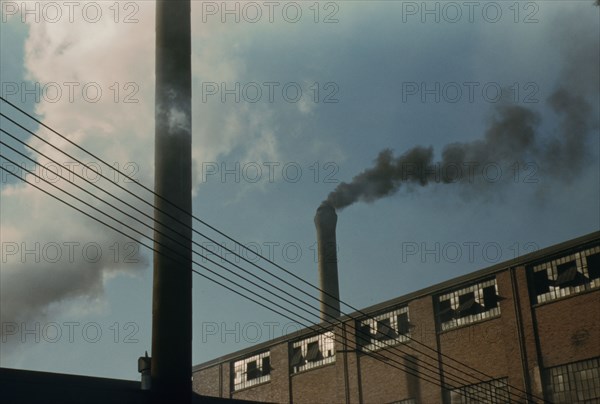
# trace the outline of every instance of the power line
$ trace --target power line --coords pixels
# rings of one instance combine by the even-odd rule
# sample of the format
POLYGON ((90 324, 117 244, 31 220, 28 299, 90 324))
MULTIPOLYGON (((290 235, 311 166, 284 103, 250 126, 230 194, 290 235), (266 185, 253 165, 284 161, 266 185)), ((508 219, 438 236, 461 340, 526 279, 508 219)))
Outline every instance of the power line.
MULTIPOLYGON (((132 216, 111 204, 107 202, 79 186, 71 181, 60 174, 58 176, 85 192, 91 196, 101 201, 122 213, 141 223, 147 227, 152 228, 137 218, 132 216)), ((50 158, 43 153, 21 141, 17 138, 6 131, 0 128, 0 130, 4 133, 23 144, 27 147, 35 151, 41 155, 52 161, 56 164, 62 167, 57 161, 50 158)), ((0 143, 6 146, 18 154, 26 158, 35 164, 42 165, 18 151, 5 143, 0 141, 0 143)), ((253 282, 243 277, 241 278, 245 280, 260 288, 289 303, 289 301, 280 297, 276 295, 272 292, 257 285, 253 282)), ((428 366, 425 370, 439 374, 439 369, 431 369, 430 366, 434 366, 425 362, 428 366)), ((59 188, 53 184, 49 184, 81 202, 84 202, 78 198, 75 197, 64 190, 59 188)), ((72 172, 76 175, 81 178, 85 181, 93 185, 98 188, 99 187, 87 179, 78 174, 74 172, 72 172)), ((86 204, 101 213, 108 217, 116 221, 113 217, 88 204, 86 204)), ((461 377, 462 381, 458 381, 456 378, 452 378, 452 379, 461 383, 465 381, 469 383, 471 382, 466 379, 461 377)), ((152 239, 144 235, 140 232, 134 229, 129 226, 125 225, 127 227, 148 238, 152 241, 152 239)), ((110 196, 126 204, 128 204, 111 194, 107 193, 110 196)), ((355 335, 358 335, 362 331, 355 328, 355 335)), ((26 171, 41 179, 38 175, 32 173, 28 170, 24 170, 26 171)), ((5 159, 14 164, 16 164, 15 162, 5 157, 5 159)), ((230 272, 231 271, 218 264, 214 263, 221 267, 230 272)), ((415 361, 411 360, 410 362, 417 366, 417 364, 415 361)), ((200 254, 192 250, 192 252, 204 257, 200 254)), ((273 304, 275 303, 267 299, 266 300, 273 304)), ((399 350, 404 354, 406 354, 406 352, 399 350)), ((43 167, 45 170, 50 171, 45 167, 43 167)), ((300 307, 292 303, 296 307, 300 308, 300 307)), ((304 310, 310 314, 311 313, 304 309, 304 310)), ((239 268, 246 272, 243 268, 239 268)), ((269 282, 262 280, 268 284, 269 282)), ((287 292, 283 291, 282 292, 287 294, 287 292)), ((301 316, 301 318, 306 319, 306 318, 301 316)), ((119 223, 123 224, 122 222, 118 221, 119 223)), ((215 261, 209 260, 213 263, 215 261)), ((388 345, 386 342, 385 344, 387 347, 388 345)), ((138 209, 132 206, 136 210, 138 209)), ((169 238, 173 240, 172 238, 167 236, 169 238)), ((371 354, 370 356, 376 356, 371 354)), ((395 355, 401 358, 399 355, 395 355)), ((278 307, 282 306, 277 305, 278 307)), ((277 312, 280 314, 282 313, 277 312)), ((394 362, 398 363, 397 361, 394 362)), ((47 182, 49 181, 44 181, 47 182)), ((408 358, 403 358, 406 359, 408 358)))
MULTIPOLYGON (((95 217, 41 188, 0 166, 1 169, 59 201, 102 224, 135 241, 155 252, 160 253, 155 249, 127 234, 95 217)), ((243 294, 203 274, 196 270, 192 269, 193 272, 223 287, 280 315, 293 321, 298 321, 243 294)), ((410 372, 406 367, 402 368, 381 360, 374 355, 370 355, 386 364, 404 372, 412 375, 446 390, 453 390, 452 386, 444 386, 434 379, 417 371, 421 375, 410 372)), ((193 261, 191 261, 195 264, 206 270, 251 293, 251 291, 235 282, 225 278, 204 266, 193 261)), ((1 154, 0 156, 13 164, 16 163, 1 154)), ((313 331, 312 325, 301 324, 313 331)), ((61 190, 70 196, 79 200, 77 197, 74 197, 64 190, 61 190)), ((261 296, 262 299, 268 301, 273 304, 278 305, 261 296)), ((105 215, 118 222, 119 221, 106 214, 105 215)), ((330 331, 326 327, 319 326, 327 331, 330 331)), ((468 395, 458 392, 468 398, 468 395)), ((53 185, 46 180, 42 179, 45 182, 53 185)), ((32 173, 31 174, 41 179, 40 177, 32 173)), ((402 366, 404 365, 396 361, 394 361, 402 366)), ((153 238, 147 237, 151 240, 153 238)))
MULTIPOLYGON (((134 217, 100 198, 79 186, 67 178, 59 174, 56 174, 60 177, 88 194, 93 197, 103 202, 111 207, 151 229, 151 227, 137 218, 134 217)), ((286 299, 282 298, 274 293, 260 286, 244 277, 243 277, 220 265, 209 259, 208 260, 212 263, 239 277, 264 290, 278 298, 285 301, 286 303, 290 303, 294 306, 301 309, 307 313, 312 315, 312 313, 305 309, 300 307, 286 299)), ((62 167, 62 165, 55 160, 47 156, 43 153, 32 147, 27 144, 6 131, 0 128, 0 132, 1 131, 22 144, 29 148, 38 153, 49 160, 62 167)), ((123 203, 124 203, 141 213, 146 214, 134 207, 114 196, 82 176, 73 171, 72 171, 75 175, 99 189, 102 189, 104 192, 123 203)), ((284 293, 307 305, 312 309, 314 309, 314 307, 303 301, 291 295, 277 287, 269 282, 257 277, 256 278, 266 283, 270 286, 274 287, 284 293)), ((27 156, 16 150, 10 146, 5 143, 0 141, 0 143, 6 146, 10 149, 34 163, 39 165, 39 163, 27 156)), ((426 363, 428 371, 435 372, 439 375, 440 369, 438 368, 431 368, 435 365, 426 363)), ((452 381, 463 383, 463 382, 472 383, 471 381, 460 376, 460 380, 459 380, 453 376, 452 381)), ((358 329, 354 326, 351 327, 355 329, 355 335, 359 335, 359 333, 367 334, 358 329)), ((253 274, 238 266, 232 263, 235 266, 247 273, 254 276, 253 274)), ((208 258, 191 249, 192 253, 199 255, 203 258, 208 258)), ((183 246, 183 245, 175 240, 171 236, 165 236, 183 246)), ((402 353, 405 354, 407 353, 403 351, 398 347, 393 347, 402 353)), ((408 360, 412 363, 416 365, 417 363, 413 360, 408 360)), ((393 352, 392 353, 401 358, 405 358, 393 352)), ((423 354, 422 352, 411 347, 415 351, 423 354)), ((164 235, 165 234, 157 230, 157 232, 164 235)), ((17 164, 11 160, 8 160, 12 162, 10 163, 17 164)), ((155 222, 160 223, 159 221, 153 219, 155 222)), ((134 230, 135 231, 141 234, 143 234, 138 231, 134 230)), ((330 324, 335 325, 331 321, 330 324)), ((45 169, 49 171, 47 168, 43 167, 45 169)), ((128 228, 132 229, 131 227, 127 226, 128 228)), ((227 262, 231 263, 230 261, 226 260, 227 262)), ((28 169, 27 172, 31 173, 28 169)), ((54 187, 59 188, 52 184, 54 187)), ((384 345, 389 346, 387 343, 384 345)), ((180 233, 176 232, 176 233, 181 235, 180 233)), ((64 193, 65 191, 61 189, 64 193)), ((102 213, 106 215, 103 211, 102 213)), ((110 217, 114 220, 116 219, 110 217)), ((99 209, 93 208, 97 210, 99 209)), ((149 217, 148 215, 145 216, 149 217)), ((306 319, 305 317, 302 318, 306 319)), ((185 246, 184 247, 189 248, 185 246)))
MULTIPOLYGON (((111 216, 95 207, 94 207, 64 190, 42 178, 36 174, 32 173, 30 170, 24 169, 24 170, 38 178, 49 184, 53 187, 57 189, 97 211, 128 228, 153 241, 153 239, 136 230, 111 216)), ((63 176, 58 174, 59 177, 67 181, 78 188, 85 192, 91 196, 107 204, 122 213, 132 218, 149 227, 148 225, 142 222, 109 203, 92 194, 88 191, 79 186, 63 176)), ((247 278, 241 277, 243 279, 257 287, 268 292, 282 300, 286 301, 286 303, 291 303, 286 299, 281 298, 281 297, 249 280, 247 278)), ((16 150, 9 145, 1 141, 0 143, 6 146, 10 149, 22 156, 26 158, 34 163, 39 165, 39 163, 16 150)), ((264 298, 267 302, 274 304, 278 307, 291 312, 289 309, 285 309, 281 306, 275 303, 268 299, 264 298)), ((439 369, 432 369, 429 367, 425 369, 430 372, 437 372, 439 375, 439 369)), ((226 270, 231 273, 234 273, 226 268, 210 260, 214 264, 226 270)), ((1 156, 11 163, 16 165, 17 163, 11 160, 5 156, 1 156)), ((0 128, 0 131, 7 134, 12 137, 15 138, 14 136, 4 130, 0 128)), ((204 258, 207 258, 196 252, 192 250, 192 252, 197 254, 204 258)), ((355 335, 358 335, 359 330, 355 328, 355 335)), ((90 181, 78 175, 80 177, 93 185, 90 181)), ((464 381, 470 382, 467 379, 461 378, 463 382, 464 381)), ((304 316, 299 316, 303 319, 308 321, 304 316)), ((414 361, 409 361, 416 365, 418 364, 414 361)), ((56 160, 49 159, 57 164, 60 164, 54 161, 56 160)), ((298 306, 292 303, 292 305, 299 308, 298 306)), ((193 264, 197 264, 196 262, 192 260, 193 264)), ((331 325, 336 325, 332 322, 330 322, 331 325)), ((26 145, 36 151, 36 149, 26 145)), ((38 151, 42 155, 46 157, 44 154, 38 151)), ((41 167, 45 169, 49 171, 46 167, 41 167)), ((457 381, 457 379, 453 378, 453 381, 457 381)), ((434 365, 426 364, 429 366, 433 366, 434 365)), ((311 314, 313 314, 305 310, 303 310, 311 314)), ((172 239, 171 237, 167 236, 168 238, 172 239)), ((406 352, 400 351, 404 354, 406 352)), ((398 364, 400 362, 394 361, 398 364)), ((243 270, 243 268, 239 268, 243 270)), ((297 313, 293 313, 297 315, 297 313)), ((395 355, 399 357, 399 355, 395 355)))
MULTIPOLYGON (((35 136, 39 138, 43 141, 56 149, 62 153, 72 158, 73 158, 81 164, 85 164, 80 161, 67 153, 62 151, 38 136, 29 130, 3 114, 0 114, 3 116, 14 124, 18 126, 35 136)), ((439 359, 431 357, 431 356, 424 353, 425 352, 420 351, 413 347, 409 347, 412 349, 430 358, 443 365, 445 365, 450 368, 453 368, 459 371, 464 373, 465 372, 449 364, 444 364, 443 361, 439 361, 439 359)), ((263 271, 270 274, 270 275, 283 282, 299 290, 304 293, 306 293, 300 289, 298 289, 295 285, 289 284, 290 283, 278 277, 265 270, 264 269, 264 268, 256 266, 254 263, 250 262, 252 264, 263 271)), ((408 339, 415 342, 419 343, 419 344, 424 346, 431 350, 440 354, 440 352, 421 343, 416 340, 415 340, 409 336, 404 336, 408 339)), ((305 302, 293 296, 286 292, 283 293, 285 293, 299 301, 307 305, 312 308, 312 306, 311 306, 305 302)), ((475 379, 478 379, 478 381, 485 382, 485 380, 478 378, 472 375, 467 375, 475 379)), ((126 190, 126 189, 117 184, 115 184, 109 179, 105 177, 108 181, 121 188, 126 190)), ((114 197, 116 199, 130 206, 132 205, 130 205, 118 198, 117 198, 111 194, 108 194, 114 197)), ((196 231, 196 232, 204 237, 213 241, 215 241, 200 233, 196 231)), ((291 303, 291 302, 288 301, 280 297, 275 295, 277 297, 282 300, 284 300, 288 303, 291 303)), ((239 256, 243 259, 245 258, 240 256, 240 255, 233 252, 235 255, 239 256)), ((272 286, 275 286, 264 280, 263 281, 272 286)), ((293 303, 291 304, 295 306, 296 307, 300 308, 300 307, 293 303)), ((102 162, 108 166, 108 164, 104 161, 102 159, 102 162)), ((86 150, 78 146, 77 147, 84 151, 86 150)), ((94 154, 88 153, 91 155, 97 158, 97 156, 92 155, 94 154)), ((397 348, 400 352, 405 353, 398 348, 397 348)), ((521 390, 517 388, 516 388, 513 386, 511 386, 517 390, 521 390)), ((140 199, 137 195, 133 194, 135 196, 139 199, 140 199)), ((449 358, 459 363, 461 363, 457 361, 451 358, 449 358)), ((438 369, 435 370, 439 373, 440 370, 438 369)), ((19 143, 20 142, 26 145, 24 142, 21 142, 19 139, 19 143)), ((306 311, 308 310, 302 308, 300 309, 304 309, 302 310, 306 311)), ((371 317, 363 313, 366 316, 370 318, 371 317)), ((279 290, 281 290, 282 289, 275 287, 279 290)), ((462 378, 461 379, 466 381, 466 379, 462 378)), ((122 173, 123 175, 127 176, 126 174, 122 173)), ((197 252, 193 251, 194 253, 198 254, 197 252)), ((231 262, 225 259, 226 261, 231 263, 231 262)), ((256 277, 253 274, 249 273, 253 276, 256 277)), ((351 318, 355 319, 354 317, 350 316, 351 318)), ((64 138, 63 136, 59 134, 59 136, 63 137, 64 138)), ((16 137, 9 135, 10 136, 14 138, 16 137)), ((148 204, 149 203, 145 201, 144 202, 148 204)), ((139 221, 138 219, 134 218, 134 219, 139 221)), ((250 261, 246 260, 244 261, 248 262, 250 261)), ((482 372, 478 371, 478 372, 483 374, 482 372)), ((123 213, 125 213, 121 211, 122 210, 118 210, 120 211, 123 213)), ((250 272, 243 270, 248 273, 250 272)), ((248 281, 247 279, 243 278, 244 279, 247 281, 248 281)), ((130 194, 131 192, 127 190, 130 194)), ((149 204, 150 206, 154 206, 150 204, 149 204)), ((140 211, 140 212, 144 214, 144 213, 140 211)), ((246 247, 244 246, 242 245, 242 247, 246 247)), ((236 274, 236 276, 240 276, 238 275, 236 274)), ((258 286, 257 285, 253 283, 256 286, 258 286)), ((235 242, 238 244, 240 243, 235 242)), ((134 209, 138 210, 135 208, 134 208, 134 209)), ((128 215, 128 216, 132 217, 129 215, 128 215)), ((240 269, 244 270, 241 268, 240 268, 240 269)), ((253 282, 249 281, 250 282, 252 283, 253 282)))
MULTIPOLYGON (((295 278, 317 290, 321 291, 321 289, 313 285, 270 260, 257 253, 205 222, 169 202, 169 204, 183 212, 190 215, 199 222, 232 241, 246 250, 261 258, 287 273, 295 278)), ((0 98, 13 107, 21 112, 86 153, 97 159, 107 166, 113 168, 107 162, 73 142, 67 138, 21 109, 0 96, 0 98)), ((449 359, 490 379, 494 378, 477 369, 463 363, 442 353, 435 349, 414 339, 410 336, 406 336, 409 340, 430 350, 441 356, 449 359)), ((305 294, 318 301, 320 300, 300 289, 294 285, 258 266, 244 257, 225 247, 224 248, 228 251, 282 282, 305 294)), ((0 114, 13 123, 54 148, 64 154, 74 159, 81 164, 85 164, 69 154, 57 148, 47 141, 3 114, 0 114)), ((120 185, 115 183, 111 180, 100 173, 97 173, 113 184, 129 193, 138 199, 152 207, 154 206, 120 185)), ((443 365, 461 372, 466 373, 452 365, 444 362, 432 357, 413 347, 410 348, 438 362, 443 365)), ((117 169, 116 171, 123 175, 128 179, 162 199, 162 197, 140 183, 126 174, 117 169)), ((342 301, 343 304, 368 318, 372 317, 348 304, 342 301)), ((531 397, 536 397, 531 394, 521 389, 511 386, 516 390, 522 392, 531 397)), ((194 232, 214 242, 214 240, 192 228, 194 232)), ((485 383, 484 379, 478 378, 473 375, 468 376, 485 383)), ((293 296, 286 292, 284 292, 305 304, 310 305, 305 302, 293 296)), ((347 315, 354 320, 358 320, 355 316, 347 315)), ((126 202, 114 197, 124 203, 126 202)), ((330 296, 326 291, 324 293, 330 296)))
MULTIPOLYGON (((56 175, 91 196, 97 199, 126 216, 138 222, 149 229, 154 231, 159 234, 163 235, 181 246, 186 247, 174 238, 157 229, 156 230, 148 224, 106 201, 93 194, 60 174, 56 175)), ((108 195, 123 203, 157 223, 163 226, 179 236, 186 237, 186 236, 170 228, 164 223, 141 211, 128 203, 113 195, 104 189, 95 184, 74 171, 69 171, 108 195)), ((315 309, 310 304, 288 293, 270 282, 263 279, 232 262, 220 256, 218 257, 257 279, 264 282, 268 285, 292 297, 298 301, 306 305, 312 309, 315 309)), ((22 141, 11 134, 0 128, 0 131, 6 134, 19 142, 25 146, 35 151, 50 161, 63 167, 60 163, 22 141)), ((192 248, 190 251, 194 254, 198 255, 202 258, 230 272, 239 277, 240 275, 222 266, 206 256, 199 253, 192 248)), ((2 144, 35 164, 39 164, 38 162, 20 152, 4 142, 0 141, 0 144, 2 144)), ((196 245, 205 251, 211 253, 208 249, 195 241, 191 240, 192 244, 196 245)), ((288 301, 285 301, 306 312, 313 315, 313 313, 288 301)))
MULTIPOLYGON (((172 203, 166 198, 156 193, 127 174, 117 169, 114 169, 126 178, 185 214, 190 215, 193 219, 234 243, 249 252, 310 287, 328 296, 338 300, 347 307, 364 317, 371 318, 368 314, 357 308, 347 303, 305 280, 271 260, 254 251, 191 213, 172 203)), ((0 96, 0 100, 3 100, 15 109, 19 111, 61 138, 109 167, 113 168, 103 159, 72 141, 52 128, 4 98, 0 96)), ((187 228, 211 241, 216 243, 216 241, 192 228, 187 225, 163 210, 155 208, 152 204, 125 188, 99 173, 102 177, 139 200, 173 219, 187 228)), ((412 341, 439 355, 452 361, 489 379, 493 379, 493 377, 479 370, 449 356, 410 337, 407 337, 412 341)), ((305 291, 258 266, 249 260, 224 246, 225 250, 239 257, 243 260, 258 268, 262 271, 294 288, 296 290, 320 302, 320 299, 309 294, 305 291)), ((83 163, 68 153, 64 152, 31 131, 9 118, 5 114, 0 114, 15 124, 60 152, 75 160, 81 164, 83 163)), ((516 390, 528 395, 532 395, 526 391, 513 386, 516 390)), ((342 311, 341 313, 349 317, 353 320, 358 320, 349 314, 342 311)), ((450 368, 458 370, 457 368, 449 364, 444 364, 450 368)), ((481 382, 485 379, 479 379, 481 382)), ((324 302, 326 305, 331 306, 324 302)))
MULTIPOLYGON (((42 179, 45 182, 49 184, 53 187, 68 195, 82 203, 86 205, 108 217, 120 224, 128 228, 153 241, 153 239, 136 230, 120 221, 111 216, 95 207, 91 206, 90 204, 85 202, 79 198, 73 195, 53 184, 42 178, 36 174, 32 173, 30 170, 24 169, 24 170, 38 178, 42 179)), ((90 192, 86 190, 74 183, 70 180, 59 174, 58 176, 62 178, 78 188, 89 194, 91 196, 105 203, 132 218, 132 216, 115 207, 111 204, 90 193, 90 192)), ((285 302, 290 303, 289 301, 280 297, 276 295, 272 292, 243 277, 240 277, 243 279, 257 287, 268 292, 282 300, 287 301, 285 302)), ((0 144, 7 146, 10 149, 33 162, 35 164, 41 165, 37 162, 21 153, 5 143, 0 140, 0 144)), ((292 310, 286 309, 270 300, 265 298, 261 296, 262 298, 270 303, 275 304, 276 306, 288 311, 290 312, 292 310)), ((432 371, 429 367, 425 369, 430 372, 434 373, 434 372, 439 374, 439 369, 433 369, 432 371)), ((2 156, 3 158, 11 163, 16 165, 17 163, 11 160, 5 156, 2 156)), ((213 263, 221 267, 229 272, 234 273, 226 268, 222 266, 211 261, 213 263)), ((9 135, 14 138, 11 134, 0 128, 0 131, 9 135)), ((307 320, 304 316, 300 316, 296 313, 294 313, 303 319, 307 320)), ((210 271, 210 272, 214 274, 214 272, 205 267, 202 267, 210 271)), ((414 361, 409 361, 416 365, 418 364, 414 361)), ((35 151, 37 151, 36 149, 31 147, 26 145, 31 148, 35 151)), ((48 171, 50 171, 45 167, 41 167, 48 171)), ((193 252, 202 256, 202 255, 192 250, 193 252)), ((467 379, 461 378, 463 381, 467 381, 467 379)), ((196 262, 192 260, 193 264, 197 264, 196 262)), ((454 377, 452 381, 457 381, 454 377)), ((330 322, 332 325, 336 325, 334 323, 330 322)), ((397 360, 393 362, 399 363, 397 360)), ((37 153, 44 154, 38 151, 37 153)), ((49 159, 53 162, 55 160, 49 159)), ((140 223, 147 225, 140 221, 140 223)), ((357 332, 354 334, 356 335, 359 333, 357 332)), ((400 351, 404 354, 406 352, 400 351)), ((133 218, 135 219, 139 221, 139 219, 133 218)), ((395 355, 401 358, 399 355, 395 355)), ((90 180, 85 180, 88 182, 90 180)), ((163 244, 158 242, 158 244, 163 244)), ((325 328, 321 327, 327 330, 329 330, 325 328)), ((407 357, 403 359, 408 359, 407 357)), ((237 283, 236 285, 240 286, 237 283)), ((356 331, 359 331, 355 328, 356 331)), ((243 268, 239 268, 243 270, 243 268)), ((293 305, 297 307, 297 305, 293 305)), ((431 364, 427 364, 428 366, 431 364)), ((79 176, 82 178, 84 177, 79 176)), ((182 243, 177 243, 180 244, 182 243)))

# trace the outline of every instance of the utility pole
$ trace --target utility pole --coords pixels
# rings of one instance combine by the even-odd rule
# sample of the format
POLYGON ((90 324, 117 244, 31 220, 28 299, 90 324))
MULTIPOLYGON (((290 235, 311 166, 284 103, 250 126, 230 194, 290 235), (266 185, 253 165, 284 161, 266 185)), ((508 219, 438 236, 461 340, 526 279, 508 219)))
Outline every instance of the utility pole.
POLYGON ((159 402, 190 402, 192 392, 191 380, 192 356, 192 292, 191 147, 191 29, 190 0, 157 0, 156 6, 155 161, 155 219, 163 224, 155 224, 155 243, 153 284, 151 388, 153 397, 159 402))

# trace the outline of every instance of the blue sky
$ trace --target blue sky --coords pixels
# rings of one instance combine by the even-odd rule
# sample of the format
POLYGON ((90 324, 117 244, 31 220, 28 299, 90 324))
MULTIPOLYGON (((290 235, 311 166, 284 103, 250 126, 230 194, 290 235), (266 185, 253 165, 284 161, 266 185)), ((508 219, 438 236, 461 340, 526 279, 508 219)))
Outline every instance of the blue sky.
MULTIPOLYGON (((355 307, 365 307, 596 230, 600 227, 598 101, 599 9, 589 1, 521 2, 518 15, 510 3, 480 2, 470 18, 465 7, 459 19, 445 3, 427 2, 440 15, 421 14, 421 2, 321 2, 318 21, 309 3, 297 3, 303 15, 295 24, 277 8, 270 23, 261 1, 262 19, 250 24, 253 10, 240 8, 240 23, 230 14, 222 22, 218 2, 193 2, 193 102, 194 214, 251 248, 256 248, 304 280, 316 285, 314 212, 340 181, 348 181, 371 165, 381 150, 391 148, 397 156, 416 146, 433 147, 436 162, 447 144, 481 140, 496 115, 495 88, 519 89, 512 102, 537 114, 536 147, 544 151, 554 139, 561 139, 561 119, 545 101, 560 85, 585 98, 590 107, 589 129, 580 137, 586 152, 564 165, 532 152, 488 164, 501 168, 500 180, 458 184, 431 184, 424 188, 402 186, 396 194, 372 203, 359 202, 338 213, 340 298, 355 307), (407 93, 413 85, 463 91, 459 98, 451 92, 436 94, 407 93), (240 101, 215 91, 214 83, 233 90, 239 82, 240 101), (562 176, 579 162, 582 166, 568 182, 562 176), (291 102, 297 87, 303 90, 299 102, 291 102), (465 83, 475 83, 472 102, 465 83), (258 102, 252 102, 257 86, 263 92, 258 102), (268 81, 275 88, 272 102, 268 97, 268 81), (323 22, 329 13, 338 22, 323 22)), ((152 257, 148 250, 58 203, 34 189, 4 177, 1 185, 2 296, 1 366, 138 380, 136 361, 151 345, 151 305, 152 257), (58 263, 50 262, 56 244, 62 256, 58 263), (74 245, 74 259, 69 260, 67 245, 74 245), (99 249, 103 256, 96 261, 89 256, 99 249), (39 252, 23 256, 23 250, 37 248, 39 252)), ((71 23, 64 8, 62 19, 53 23, 53 10, 40 9, 39 21, 3 4, 1 32, 2 95, 97 155, 123 169, 150 188, 153 183, 153 118, 154 14, 151 2, 121 3, 118 23, 110 2, 96 2, 104 16, 97 22, 77 8, 71 23), (46 88, 38 104, 22 88, 46 88), (83 88, 103 91, 96 102, 89 101, 96 93, 81 93, 83 88), (67 82, 76 87, 72 100, 67 82), (56 86, 64 93, 54 100, 56 86)), ((194 281, 194 363, 205 361, 295 329, 288 320, 195 276, 194 281)), ((99 163, 18 115, 3 103, 1 111, 90 165, 99 163)), ((3 119, 2 128, 64 163, 74 162, 3 119)), ((151 196, 117 175, 118 182, 151 202, 151 196)), ((121 190, 109 188, 141 209, 149 208, 121 190)), ((1 153, 20 163, 26 159, 3 147, 1 153)), ((234 247, 225 237, 209 233, 218 242, 234 247)), ((11 145, 18 143, 4 134, 1 139, 11 145)), ((105 167, 103 173, 116 175, 105 167)))

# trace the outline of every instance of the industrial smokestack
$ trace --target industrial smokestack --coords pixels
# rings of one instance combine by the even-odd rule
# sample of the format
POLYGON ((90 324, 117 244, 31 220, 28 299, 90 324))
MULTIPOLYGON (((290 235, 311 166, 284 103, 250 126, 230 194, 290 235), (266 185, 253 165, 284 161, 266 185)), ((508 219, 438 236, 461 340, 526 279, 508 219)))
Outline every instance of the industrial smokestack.
POLYGON ((337 255, 336 232, 337 216, 334 206, 324 201, 317 210, 314 220, 317 232, 319 278, 321 293, 320 299, 321 303, 321 321, 329 321, 337 319, 340 315, 339 288, 337 266, 337 255))
POLYGON ((191 183, 191 31, 190 0, 164 1, 156 1, 156 73, 155 118, 155 217, 158 222, 155 226, 155 244, 153 284, 151 389, 156 402, 190 402, 192 391, 191 381, 192 355, 192 284, 191 183))

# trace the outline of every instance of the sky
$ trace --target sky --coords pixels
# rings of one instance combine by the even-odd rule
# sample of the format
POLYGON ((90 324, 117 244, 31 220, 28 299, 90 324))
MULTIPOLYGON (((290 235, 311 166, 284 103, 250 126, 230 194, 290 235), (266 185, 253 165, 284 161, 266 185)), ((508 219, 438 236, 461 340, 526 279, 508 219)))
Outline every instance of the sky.
MULTIPOLYGON (((532 2, 419 2, 398 1, 296 2, 192 2, 193 146, 193 215, 313 285, 318 285, 314 219, 316 208, 326 199, 339 201, 337 233, 341 301, 361 309, 600 229, 599 100, 599 8, 588 0, 532 2), (397 167, 427 167, 421 176, 397 167)), ((116 197, 151 216, 153 195, 114 169, 118 169, 152 190, 154 178, 154 1, 25 3, 2 1, 0 33, 1 96, 93 154, 79 149, 2 102, 1 136, 0 239, 2 250, 0 277, 0 366, 5 367, 137 380, 137 358, 151 351, 152 255, 149 249, 152 223, 135 209, 122 208, 144 223, 116 211, 95 197, 118 204, 116 197), (40 191, 44 190, 91 214, 92 219, 40 191), (129 238, 97 222, 94 217, 133 237, 129 238), (89 193, 56 176, 57 170, 89 193), (39 190, 7 173, 23 176, 39 190), (48 183, 81 198, 76 201, 48 183), (120 185, 108 183, 98 172, 120 185)), ((193 361, 194 365, 294 331, 318 319, 318 309, 308 314, 293 308, 292 321, 253 302, 269 294, 250 286, 249 300, 194 274, 193 295, 193 361)), ((214 241, 195 235, 194 241, 213 252, 208 258, 232 267, 216 255, 226 246, 316 297, 316 290, 235 246, 232 241, 196 222, 193 228, 214 241)), ((258 275, 265 275, 230 253, 225 258, 258 275)), ((231 279, 235 278, 198 255, 194 260, 231 279)), ((297 297, 316 303, 296 290, 280 286, 297 297)))

